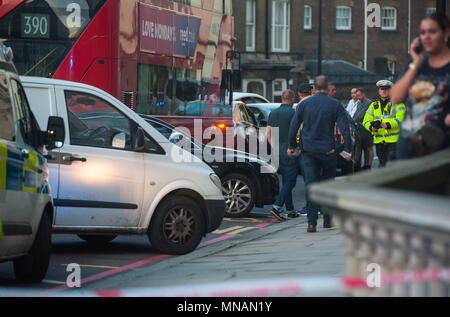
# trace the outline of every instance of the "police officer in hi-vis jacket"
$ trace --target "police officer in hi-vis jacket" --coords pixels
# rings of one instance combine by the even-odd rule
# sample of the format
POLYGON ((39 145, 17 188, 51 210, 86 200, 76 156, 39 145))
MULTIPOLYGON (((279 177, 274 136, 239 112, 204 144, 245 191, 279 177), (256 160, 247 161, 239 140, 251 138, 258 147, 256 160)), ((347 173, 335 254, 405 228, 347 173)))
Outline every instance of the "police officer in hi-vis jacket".
POLYGON ((396 151, 396 144, 399 139, 401 124, 405 118, 406 108, 404 104, 392 104, 390 100, 390 90, 393 85, 392 81, 382 80, 377 83, 379 99, 370 105, 366 113, 363 121, 363 125, 373 136, 380 167, 385 166, 387 162, 395 159, 396 151))

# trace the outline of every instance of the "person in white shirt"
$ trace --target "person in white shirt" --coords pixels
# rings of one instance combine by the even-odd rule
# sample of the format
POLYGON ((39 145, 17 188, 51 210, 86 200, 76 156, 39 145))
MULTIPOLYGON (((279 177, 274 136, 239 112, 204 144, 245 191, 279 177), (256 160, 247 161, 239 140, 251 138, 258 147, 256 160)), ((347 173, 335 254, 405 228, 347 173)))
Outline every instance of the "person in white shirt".
POLYGON ((349 113, 351 117, 353 117, 356 111, 358 106, 359 100, 357 97, 358 88, 353 88, 351 91, 351 98, 352 98, 349 102, 346 108, 347 112, 349 113))

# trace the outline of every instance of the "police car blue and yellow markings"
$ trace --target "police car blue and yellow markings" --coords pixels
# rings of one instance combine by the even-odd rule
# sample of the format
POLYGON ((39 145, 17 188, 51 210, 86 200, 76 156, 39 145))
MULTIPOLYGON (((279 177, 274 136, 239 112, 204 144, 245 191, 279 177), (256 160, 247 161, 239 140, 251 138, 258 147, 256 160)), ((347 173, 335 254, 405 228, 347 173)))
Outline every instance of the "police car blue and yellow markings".
POLYGON ((35 193, 42 191, 38 183, 38 174, 42 172, 42 168, 44 163, 44 159, 40 159, 39 155, 33 152, 29 152, 27 158, 25 159, 22 154, 21 149, 4 143, 0 143, 0 189, 7 190, 14 190, 35 193))

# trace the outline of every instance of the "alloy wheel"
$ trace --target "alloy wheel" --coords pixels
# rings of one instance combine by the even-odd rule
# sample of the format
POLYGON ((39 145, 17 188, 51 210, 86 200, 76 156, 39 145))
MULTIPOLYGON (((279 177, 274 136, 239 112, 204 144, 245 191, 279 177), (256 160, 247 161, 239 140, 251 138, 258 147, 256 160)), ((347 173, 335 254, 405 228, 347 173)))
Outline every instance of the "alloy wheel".
POLYGON ((222 191, 224 196, 228 214, 238 214, 249 208, 252 200, 252 196, 251 191, 248 185, 238 179, 230 179, 222 184, 222 191))
POLYGON ((163 222, 164 232, 165 237, 170 243, 178 245, 182 245, 189 241, 192 237, 194 233, 195 229, 195 219, 192 213, 189 209, 185 208, 175 208, 166 214, 163 222))

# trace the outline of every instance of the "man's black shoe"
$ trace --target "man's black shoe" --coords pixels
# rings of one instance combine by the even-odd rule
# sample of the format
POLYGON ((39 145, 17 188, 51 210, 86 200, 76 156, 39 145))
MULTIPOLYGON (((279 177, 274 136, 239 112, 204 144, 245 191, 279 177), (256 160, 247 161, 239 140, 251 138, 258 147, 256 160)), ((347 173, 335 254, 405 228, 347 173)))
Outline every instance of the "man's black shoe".
POLYGON ((290 211, 289 213, 288 211, 288 215, 287 213, 288 218, 296 218, 300 216, 300 213, 297 211, 290 211))
POLYGON ((282 216, 281 211, 282 210, 277 210, 273 208, 272 208, 270 212, 274 218, 280 221, 282 221, 287 220, 282 216))

